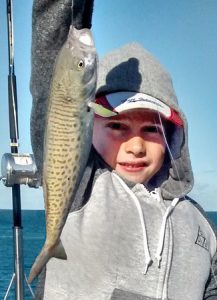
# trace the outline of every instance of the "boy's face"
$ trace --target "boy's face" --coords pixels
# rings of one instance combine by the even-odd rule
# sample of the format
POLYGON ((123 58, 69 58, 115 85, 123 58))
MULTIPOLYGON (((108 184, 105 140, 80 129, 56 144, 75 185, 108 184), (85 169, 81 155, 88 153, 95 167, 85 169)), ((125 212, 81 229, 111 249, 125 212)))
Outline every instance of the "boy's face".
POLYGON ((135 183, 147 183, 159 170, 163 164, 165 152, 165 144, 160 125, 157 113, 145 110, 131 110, 131 111, 108 118, 95 117, 93 136, 93 144, 95 148, 105 161, 109 165, 121 176, 135 183))

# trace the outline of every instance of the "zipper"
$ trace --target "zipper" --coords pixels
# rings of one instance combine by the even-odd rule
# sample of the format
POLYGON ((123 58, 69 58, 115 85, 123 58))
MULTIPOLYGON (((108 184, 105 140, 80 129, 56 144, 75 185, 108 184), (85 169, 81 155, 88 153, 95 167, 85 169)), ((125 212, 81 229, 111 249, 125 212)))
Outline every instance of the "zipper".
POLYGON ((162 203, 163 201, 162 197, 161 196, 160 188, 155 188, 154 190, 150 192, 150 194, 158 203, 162 203))

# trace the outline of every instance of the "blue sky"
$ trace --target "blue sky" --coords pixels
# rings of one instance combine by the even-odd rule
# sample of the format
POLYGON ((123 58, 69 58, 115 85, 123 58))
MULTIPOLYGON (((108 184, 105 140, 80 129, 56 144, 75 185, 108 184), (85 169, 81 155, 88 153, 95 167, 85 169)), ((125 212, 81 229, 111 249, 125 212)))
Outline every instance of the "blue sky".
MULTIPOLYGON (((147 50, 154 54, 172 75, 174 85, 180 104, 188 119, 189 125, 189 147, 195 179, 195 186, 190 195, 207 210, 217 210, 217 161, 216 157, 217 149, 217 119, 216 115, 217 107, 217 38, 217 0, 164 0, 124 0, 109 1, 95 0, 93 20, 93 30, 97 51, 100 56, 128 42, 136 41, 143 45, 147 50)), ((31 18, 32 0, 13 0, 14 22, 15 56, 15 72, 17 79, 18 105, 19 113, 20 153, 31 152, 30 135, 29 127, 31 106, 31 96, 29 91, 30 71, 31 25, 31 18)), ((4 152, 10 152, 9 140, 8 115, 7 77, 8 73, 8 55, 6 9, 6 1, 0 1, 0 8, 0 129, 0 158, 4 152)), ((22 208, 32 209, 43 208, 42 189, 31 189, 22 185, 21 192, 22 208)), ((0 208, 11 208, 11 188, 7 188, 0 183, 0 208)))

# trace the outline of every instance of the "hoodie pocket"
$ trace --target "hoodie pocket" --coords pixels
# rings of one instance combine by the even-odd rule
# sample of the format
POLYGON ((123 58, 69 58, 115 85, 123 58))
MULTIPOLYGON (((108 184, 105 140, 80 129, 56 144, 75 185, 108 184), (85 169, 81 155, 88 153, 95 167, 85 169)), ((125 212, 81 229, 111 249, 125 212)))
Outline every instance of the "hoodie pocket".
POLYGON ((111 296, 110 300, 156 300, 156 298, 153 298, 147 297, 143 295, 128 291, 115 288, 111 296))

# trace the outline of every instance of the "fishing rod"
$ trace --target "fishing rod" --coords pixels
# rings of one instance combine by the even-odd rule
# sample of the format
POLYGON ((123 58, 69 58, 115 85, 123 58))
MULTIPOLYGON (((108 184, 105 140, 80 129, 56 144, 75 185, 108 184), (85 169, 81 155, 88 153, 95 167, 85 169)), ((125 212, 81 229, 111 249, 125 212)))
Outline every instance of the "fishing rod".
MULTIPOLYGON (((23 184, 28 184, 29 187, 39 187, 39 181, 37 175, 37 170, 33 154, 19 154, 18 150, 19 144, 18 116, 16 79, 14 63, 14 43, 13 20, 13 4, 12 0, 6 0, 7 14, 8 44, 8 62, 9 66, 8 83, 8 99, 9 115, 10 137, 10 143, 11 153, 5 153, 2 158, 1 165, 1 171, 2 175, 0 178, 6 187, 12 187, 13 221, 13 232, 14 254, 14 272, 3 300, 6 300, 10 292, 12 286, 15 282, 15 300, 24 300, 24 284, 27 283, 33 298, 35 298, 34 294, 28 282, 24 272, 23 249, 23 244, 21 204, 20 185, 23 184)), ((93 4, 94 0, 83 0, 82 4, 80 0, 74 0, 73 14, 74 26, 78 29, 87 28, 91 28, 91 24, 93 9, 93 4)))
MULTIPOLYGON (((11 153, 5 153, 2 158, 1 165, 1 170, 2 174, 1 178, 5 186, 12 188, 13 223, 14 265, 14 272, 5 295, 4 300, 6 300, 8 296, 13 283, 15 283, 15 292, 16 300, 24 300, 24 282, 27 281, 24 271, 23 252, 23 244, 21 206, 20 184, 27 184, 31 187, 37 187, 38 183, 36 175, 37 171, 33 155, 29 154, 18 154, 19 141, 18 120, 17 95, 17 91, 14 61, 14 44, 13 21, 13 5, 12 0, 6 0, 7 19, 8 39, 8 57, 9 61, 8 88, 9 125, 10 127, 10 143, 11 153)), ((34 294, 29 284, 28 286, 34 299, 34 294)))

